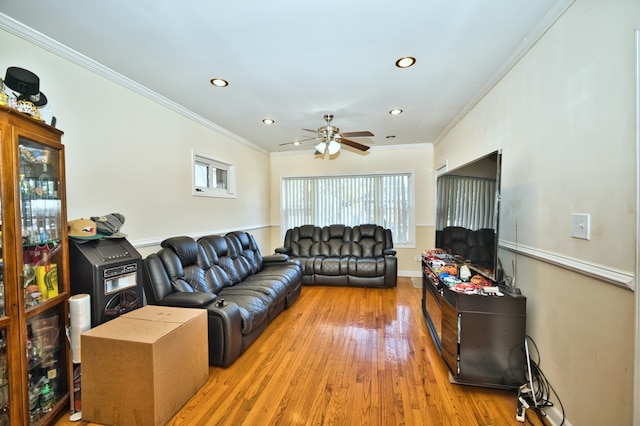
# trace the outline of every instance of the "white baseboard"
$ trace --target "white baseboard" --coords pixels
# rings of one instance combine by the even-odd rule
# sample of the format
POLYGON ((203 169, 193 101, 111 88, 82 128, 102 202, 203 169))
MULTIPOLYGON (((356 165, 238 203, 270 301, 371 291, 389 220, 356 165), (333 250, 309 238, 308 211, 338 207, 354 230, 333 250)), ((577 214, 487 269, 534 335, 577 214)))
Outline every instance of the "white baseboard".
POLYGON ((398 271, 397 275, 399 276, 406 277, 421 277, 421 271, 417 270, 405 270, 401 271, 398 271))
POLYGON ((562 412, 559 407, 555 406, 545 409, 546 415, 547 413, 546 420, 553 426, 558 426, 562 424, 564 426, 573 426, 566 418, 564 420, 563 417, 562 412))

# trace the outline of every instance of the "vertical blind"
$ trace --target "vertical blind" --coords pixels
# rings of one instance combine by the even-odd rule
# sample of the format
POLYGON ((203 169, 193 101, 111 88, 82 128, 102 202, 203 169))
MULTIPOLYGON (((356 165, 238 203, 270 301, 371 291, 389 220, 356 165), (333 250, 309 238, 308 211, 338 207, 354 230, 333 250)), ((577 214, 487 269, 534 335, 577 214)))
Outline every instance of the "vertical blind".
POLYGON ((437 182, 437 218, 436 229, 441 230, 448 226, 459 226, 474 230, 486 228, 494 228, 496 205, 496 179, 458 176, 440 176, 437 182))
POLYGON ((412 180, 411 172, 393 174, 305 177, 287 177, 282 180, 281 198, 282 202, 282 229, 286 230, 296 226, 311 224, 318 226, 325 226, 333 224, 343 224, 349 226, 371 223, 391 229, 395 245, 413 244, 413 219, 412 180))

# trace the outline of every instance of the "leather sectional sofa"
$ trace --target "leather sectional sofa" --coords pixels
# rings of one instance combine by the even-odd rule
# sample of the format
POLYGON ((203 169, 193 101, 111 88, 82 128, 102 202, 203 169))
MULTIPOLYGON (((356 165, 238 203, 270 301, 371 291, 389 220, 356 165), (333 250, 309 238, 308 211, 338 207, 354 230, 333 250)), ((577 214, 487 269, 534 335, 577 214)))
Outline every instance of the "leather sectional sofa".
POLYGON ((283 247, 277 248, 275 253, 284 254, 301 265, 303 273, 302 281, 304 285, 324 285, 378 287, 395 287, 397 283, 397 259, 390 230, 374 224, 364 224, 351 227, 337 224, 323 227, 305 225, 287 230, 283 247))
POLYGON ((228 366, 244 352, 282 310, 290 306, 300 294, 302 281, 302 272, 298 263, 287 261, 287 257, 280 255, 262 256, 252 235, 244 232, 233 232, 224 236, 216 235, 206 236, 196 240, 185 236, 168 238, 161 243, 162 249, 146 257, 144 261, 144 284, 147 303, 175 307, 202 308, 208 311, 209 364, 213 365, 228 366))

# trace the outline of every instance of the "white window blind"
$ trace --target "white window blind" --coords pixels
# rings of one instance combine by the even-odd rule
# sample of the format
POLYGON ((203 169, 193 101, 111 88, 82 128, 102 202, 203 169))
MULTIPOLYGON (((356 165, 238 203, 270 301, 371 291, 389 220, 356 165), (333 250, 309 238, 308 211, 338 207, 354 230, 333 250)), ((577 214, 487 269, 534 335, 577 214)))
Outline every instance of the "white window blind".
POLYGON ((282 180, 281 198, 282 202, 282 232, 293 227, 309 224, 320 226, 335 224, 343 224, 349 226, 372 223, 391 229, 395 245, 414 245, 412 173, 407 173, 388 174, 306 177, 287 177, 282 180))
POLYGON ((495 221, 496 185, 496 179, 458 176, 440 176, 437 182, 437 189, 438 197, 436 229, 441 230, 448 226, 459 226, 474 230, 489 228, 493 229, 495 221))

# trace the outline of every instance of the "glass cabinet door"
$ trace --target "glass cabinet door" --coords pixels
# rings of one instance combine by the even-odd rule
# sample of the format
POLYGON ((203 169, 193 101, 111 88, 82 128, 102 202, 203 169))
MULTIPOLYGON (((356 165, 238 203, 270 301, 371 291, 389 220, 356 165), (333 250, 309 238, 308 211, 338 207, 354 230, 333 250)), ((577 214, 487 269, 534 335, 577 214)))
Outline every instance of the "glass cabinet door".
POLYGON ((67 385, 66 381, 67 371, 66 358, 63 353, 65 347, 64 342, 65 334, 61 304, 55 308, 41 313, 27 321, 27 346, 28 380, 29 418, 31 424, 38 424, 43 417, 50 413, 58 402, 67 393, 67 385))
POLYGON ((63 261, 62 227, 67 225, 62 220, 62 203, 59 192, 61 179, 60 164, 60 152, 55 148, 24 138, 20 136, 18 165, 19 181, 19 211, 22 242, 22 304, 24 308, 26 324, 26 353, 29 423, 36 424, 49 420, 52 410, 68 392, 65 335, 65 314, 63 301, 58 297, 64 289, 59 286, 63 261))
POLYGON ((58 194, 60 183, 58 164, 59 151, 20 137, 19 178, 21 227, 23 250, 23 286, 24 292, 23 303, 27 309, 53 298, 59 294, 58 283, 58 269, 61 247, 61 201, 58 194))

